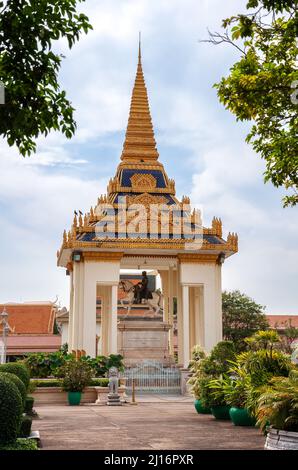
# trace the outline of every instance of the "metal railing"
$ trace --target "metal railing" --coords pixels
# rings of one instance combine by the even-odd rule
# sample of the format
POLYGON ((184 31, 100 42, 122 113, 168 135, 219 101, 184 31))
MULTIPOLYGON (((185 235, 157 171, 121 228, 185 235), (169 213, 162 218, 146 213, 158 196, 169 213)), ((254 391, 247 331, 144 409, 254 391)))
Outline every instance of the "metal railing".
POLYGON ((129 392, 131 391, 133 379, 136 390, 143 392, 173 393, 180 393, 180 372, 178 368, 174 367, 166 367, 162 364, 156 361, 152 361, 146 360, 134 367, 126 368, 124 372, 120 375, 126 379, 126 386, 129 392))

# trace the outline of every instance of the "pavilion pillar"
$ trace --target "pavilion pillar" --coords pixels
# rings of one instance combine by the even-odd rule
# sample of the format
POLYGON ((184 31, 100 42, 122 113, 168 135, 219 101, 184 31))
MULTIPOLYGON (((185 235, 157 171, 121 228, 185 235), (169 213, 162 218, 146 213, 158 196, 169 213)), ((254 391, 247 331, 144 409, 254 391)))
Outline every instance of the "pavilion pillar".
POLYGON ((183 285, 182 288, 182 299, 183 321, 183 367, 186 368, 188 367, 190 360, 190 326, 189 303, 189 286, 187 285, 183 285))
POLYGON ((108 303, 107 288, 105 287, 101 287, 101 306, 102 304, 101 311, 101 354, 103 355, 107 355, 108 353, 108 345, 109 341, 108 334, 108 324, 109 320, 108 313, 108 303))
POLYGON ((109 337, 110 341, 109 342, 109 354, 117 354, 118 350, 117 343, 118 328, 117 327, 117 317, 118 295, 118 285, 112 285, 110 289, 111 300, 110 307, 110 318, 109 327, 110 325, 109 337))
POLYGON ((169 295, 168 308, 168 322, 171 326, 170 330, 169 331, 169 352, 170 356, 173 356, 174 352, 173 335, 173 296, 174 286, 173 284, 174 280, 173 271, 173 267, 171 266, 169 267, 168 278, 168 291, 169 295))
POLYGON ((169 276, 168 271, 159 271, 161 278, 162 283, 163 303, 163 321, 167 323, 168 323, 169 317, 169 301, 168 294, 169 280, 169 276))
POLYGON ((70 299, 69 318, 68 328, 67 335, 68 333, 68 338, 67 343, 68 341, 68 349, 71 353, 72 342, 73 326, 73 301, 74 296, 73 279, 73 271, 71 271, 70 274, 70 299))
POLYGON ((84 284, 84 297, 82 313, 84 311, 83 320, 81 323, 80 336, 81 336, 80 349, 85 351, 88 356, 95 357, 96 353, 96 290, 96 281, 92 278, 91 274, 85 269, 84 284))
POLYGON ((177 284, 176 288, 177 296, 177 333, 178 339, 177 337, 178 347, 178 364, 182 366, 184 362, 183 347, 183 318, 182 297, 182 287, 180 283, 180 270, 178 266, 177 270, 177 274, 176 278, 177 284))
POLYGON ((83 263, 79 262, 74 264, 73 271, 73 290, 74 288, 73 297, 73 313, 72 330, 70 334, 71 336, 71 341, 69 347, 70 351, 79 349, 79 337, 80 323, 80 319, 82 312, 80 312, 81 304, 81 298, 83 294, 81 287, 81 280, 84 272, 83 263))

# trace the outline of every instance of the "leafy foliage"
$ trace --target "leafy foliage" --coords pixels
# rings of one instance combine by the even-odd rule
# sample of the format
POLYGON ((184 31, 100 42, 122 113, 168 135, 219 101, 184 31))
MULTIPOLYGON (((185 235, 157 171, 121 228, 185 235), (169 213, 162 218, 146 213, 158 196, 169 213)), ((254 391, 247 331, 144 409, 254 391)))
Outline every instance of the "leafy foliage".
POLYGON ((32 418, 31 418, 28 416, 22 416, 19 433, 19 437, 25 438, 30 436, 32 423, 32 418))
POLYGON ((258 304, 248 296, 237 290, 230 292, 224 291, 222 297, 223 325, 223 335, 225 339, 233 342, 237 350, 240 351, 247 348, 243 340, 259 330, 265 330, 268 326, 268 322, 264 313, 263 314, 264 307, 258 304))
POLYGON ((86 361, 92 368, 96 377, 102 377, 106 375, 111 367, 116 367, 120 371, 124 370, 123 360, 123 356, 119 354, 112 354, 108 356, 97 356, 96 358, 92 358, 89 356, 81 357, 81 361, 86 361))
POLYGON ((23 410, 25 406, 27 392, 24 384, 21 379, 14 374, 13 373, 5 372, 1 372, 0 370, 0 378, 2 377, 6 377, 7 379, 12 381, 16 386, 21 396, 22 400, 23 410))
POLYGON ((229 371, 230 375, 225 377, 222 382, 223 393, 224 393, 226 403, 232 407, 242 408, 246 408, 247 401, 248 395, 251 385, 251 379, 249 374, 235 362, 231 367, 229 371))
POLYGON ((290 373, 289 377, 274 377, 268 386, 259 398, 258 403, 258 412, 257 410, 258 423, 263 430, 264 430, 269 422, 275 428, 282 430, 298 432, 298 371, 296 370, 290 373))
POLYGON ((93 371, 91 366, 87 362, 83 361, 79 361, 73 360, 74 361, 69 361, 65 363, 65 365, 60 369, 63 375, 63 379, 62 384, 64 390, 68 392, 82 392, 85 387, 90 383, 92 376, 93 371))
POLYGON ((76 125, 73 116, 74 109, 66 96, 66 92, 59 87, 58 76, 63 56, 53 52, 53 46, 57 40, 66 39, 70 49, 78 39, 83 31, 87 33, 92 28, 87 17, 83 14, 76 11, 77 5, 85 0, 41 0, 37 1, 17 0, 0 1, 0 75, 0 79, 5 87, 5 105, 0 107, 0 134, 6 138, 9 145, 16 145, 23 156, 29 155, 36 150, 35 139, 41 134, 46 135, 52 130, 60 130, 67 138, 71 138, 74 133, 76 125))
POLYGON ((31 451, 34 450, 38 450, 37 444, 36 440, 32 439, 30 439, 18 438, 13 444, 5 445, 1 445, 1 442, 0 445, 0 450, 4 451, 7 450, 15 450, 20 451, 27 450, 31 451))
POLYGON ((226 396, 224 390, 225 384, 228 379, 224 376, 220 377, 215 379, 211 379, 206 383, 206 387, 205 396, 203 402, 204 406, 210 408, 218 406, 227 406, 226 396))
POLYGON ((280 351, 272 350, 262 350, 243 352, 237 356, 237 361, 240 366, 243 367, 246 372, 250 374, 252 384, 255 386, 260 386, 267 383, 274 376, 288 376, 290 371, 293 367, 289 356, 280 351))
POLYGON ((14 443, 18 435, 22 414, 23 407, 22 404, 22 399, 17 387, 12 381, 3 375, 1 375, 0 378, 0 445, 4 445, 14 443))
POLYGON ((298 143, 297 136, 298 116, 297 112, 298 100, 297 40, 298 22, 297 0, 248 0, 246 14, 239 14, 223 20, 222 25, 226 33, 211 33, 209 42, 216 44, 226 43, 235 46, 240 53, 240 59, 231 67, 229 76, 221 78, 219 83, 215 84, 219 98, 226 108, 236 116, 237 120, 254 122, 246 139, 266 162, 265 182, 270 181, 277 187, 282 187, 293 191, 283 199, 284 206, 298 204, 298 143))
POLYGON ((0 373, 3 372, 8 372, 14 374, 24 383, 26 390, 28 389, 30 378, 29 372, 26 366, 22 363, 8 363, 4 364, 0 364, 0 373))
MULTIPOLYGON (((74 354, 68 354, 67 350, 63 347, 61 350, 53 353, 35 353, 29 354, 25 361, 24 361, 30 371, 31 377, 36 378, 59 377, 63 377, 61 369, 67 362, 74 360, 74 354)), ((89 356, 82 356, 79 360, 87 363, 92 367, 94 375, 97 377, 102 377, 106 375, 108 371, 112 366, 117 367, 120 371, 124 371, 123 360, 123 356, 116 354, 112 354, 108 356, 97 356, 96 358, 92 358, 89 356)))
POLYGON ((32 413, 34 402, 34 398, 30 396, 27 396, 25 402, 24 412, 27 414, 28 414, 32 413))
POLYGON ((24 361, 28 368, 30 372, 31 377, 45 378, 51 376, 55 376, 57 373, 60 367, 64 365, 67 360, 73 359, 73 355, 66 352, 60 350, 52 353, 32 353, 27 356, 24 361))

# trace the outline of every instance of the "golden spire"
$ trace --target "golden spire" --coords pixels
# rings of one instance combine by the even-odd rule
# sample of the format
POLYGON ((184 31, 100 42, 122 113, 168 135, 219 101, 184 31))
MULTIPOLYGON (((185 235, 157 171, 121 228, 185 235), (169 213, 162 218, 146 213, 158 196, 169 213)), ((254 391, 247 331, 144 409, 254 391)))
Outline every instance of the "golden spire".
POLYGON ((146 162, 155 161, 158 159, 158 155, 150 112, 147 91, 142 68, 141 53, 141 41, 139 37, 139 47, 137 71, 131 101, 130 111, 126 134, 121 157, 122 161, 146 162))

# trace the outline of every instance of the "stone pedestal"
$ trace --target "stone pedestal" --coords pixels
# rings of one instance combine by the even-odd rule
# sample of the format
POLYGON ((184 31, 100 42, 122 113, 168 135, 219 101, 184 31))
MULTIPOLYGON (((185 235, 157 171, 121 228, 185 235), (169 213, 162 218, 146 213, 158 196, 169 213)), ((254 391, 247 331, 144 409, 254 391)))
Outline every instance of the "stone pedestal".
POLYGON ((180 383, 181 387, 181 394, 185 396, 191 396, 190 390, 190 386, 187 383, 191 375, 189 369, 180 368, 181 379, 180 383))
POLYGON ((110 393, 108 394, 108 398, 107 405, 110 406, 121 406, 122 404, 120 400, 120 395, 117 393, 110 393))
POLYGON ((172 360, 169 354, 169 331, 171 327, 169 324, 161 321, 131 321, 122 321, 118 326, 118 348, 119 354, 123 355, 125 364, 127 366, 134 366, 145 360, 150 360, 157 361, 165 365, 170 365, 172 360))

